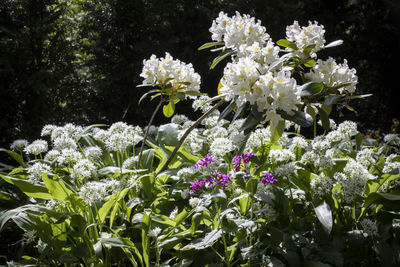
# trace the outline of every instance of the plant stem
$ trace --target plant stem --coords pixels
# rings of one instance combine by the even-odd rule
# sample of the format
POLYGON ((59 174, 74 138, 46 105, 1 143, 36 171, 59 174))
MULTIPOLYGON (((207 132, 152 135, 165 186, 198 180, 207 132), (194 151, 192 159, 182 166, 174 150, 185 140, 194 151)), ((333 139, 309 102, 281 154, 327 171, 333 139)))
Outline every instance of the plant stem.
POLYGON ((190 132, 198 126, 204 118, 205 118, 215 110, 222 105, 225 101, 226 100, 222 99, 220 101, 209 110, 205 113, 190 127, 189 127, 181 138, 173 151, 170 155, 168 159, 165 163, 161 169, 157 174, 157 175, 166 170, 169 164, 172 160, 179 149, 190 132))
POLYGON ((143 138, 142 143, 139 154, 137 164, 137 168, 138 170, 140 166, 140 162, 145 143, 147 138, 150 127, 156 114, 161 106, 164 101, 165 103, 165 100, 162 95, 159 103, 153 113, 148 124, 145 134, 143 138))

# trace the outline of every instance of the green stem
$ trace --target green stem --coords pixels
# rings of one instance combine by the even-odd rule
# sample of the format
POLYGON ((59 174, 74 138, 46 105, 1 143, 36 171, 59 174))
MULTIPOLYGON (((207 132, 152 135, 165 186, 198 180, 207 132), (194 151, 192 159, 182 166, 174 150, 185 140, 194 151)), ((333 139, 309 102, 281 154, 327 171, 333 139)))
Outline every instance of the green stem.
POLYGON ((157 174, 157 175, 166 170, 169 164, 172 160, 183 143, 184 141, 192 130, 196 128, 201 122, 204 118, 205 118, 215 110, 222 105, 225 101, 226 100, 222 99, 220 101, 209 110, 205 113, 190 127, 186 130, 184 134, 181 138, 173 151, 170 155, 168 159, 165 163, 161 169, 157 174))
POLYGON ((151 117, 147 127, 146 130, 145 134, 143 138, 139 154, 138 159, 137 165, 137 169, 139 169, 140 166, 140 162, 145 143, 147 138, 150 127, 156 114, 160 108, 163 102, 165 102, 165 100, 162 95, 159 103, 153 113, 151 117))

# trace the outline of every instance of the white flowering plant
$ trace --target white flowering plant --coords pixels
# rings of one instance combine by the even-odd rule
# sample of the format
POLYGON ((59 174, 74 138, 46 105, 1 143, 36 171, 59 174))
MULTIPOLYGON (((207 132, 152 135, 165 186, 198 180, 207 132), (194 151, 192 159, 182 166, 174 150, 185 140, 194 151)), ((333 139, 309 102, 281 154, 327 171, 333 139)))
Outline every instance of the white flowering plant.
MULTIPOLYGON (((351 96, 355 84, 354 71, 348 69, 347 63, 337 64, 331 59, 323 62, 316 59, 318 50, 328 47, 323 39, 324 28, 316 23, 301 28, 296 22, 287 28, 287 41, 277 41, 285 50, 274 45, 259 22, 249 16, 237 14, 231 18, 222 12, 212 25, 213 39, 220 45, 233 56, 220 85, 221 97, 232 100, 229 109, 217 110, 224 101, 212 106, 213 98, 203 95, 195 97, 192 107, 204 114, 196 121, 190 121, 185 115, 171 114, 171 123, 144 128, 122 122, 84 127, 71 124, 62 126, 46 125, 42 131, 42 139, 31 142, 22 139, 14 141, 8 149, 1 149, 16 160, 18 167, 3 164, 0 173, 0 234, 14 232, 16 226, 24 232, 19 243, 24 254, 18 258, 14 255, 5 255, 8 265, 29 266, 35 265, 98 266, 348 266, 399 266, 400 202, 400 134, 386 134, 383 145, 362 137, 355 122, 345 121, 337 124, 329 119, 329 130, 321 115, 327 100, 335 96, 339 102, 351 96), (322 122, 318 124, 313 116, 313 126, 325 128, 323 134, 309 139, 301 135, 296 126, 282 111, 298 113, 305 108, 316 109, 322 122), (250 117, 228 120, 226 114, 235 108, 237 115, 244 106, 255 105, 250 114, 256 123, 249 128, 250 117), (258 93, 255 84, 272 90, 267 99, 253 95, 258 93), (299 92, 316 90, 316 83, 324 84, 320 92, 302 96, 299 92), (313 80, 310 86, 297 80, 303 71, 304 79, 313 80), (277 118, 282 131, 277 131, 273 120, 277 118), (253 86, 248 90, 240 90, 239 84, 253 86), (267 126, 260 122, 265 120, 273 121, 267 126), (274 69, 268 69, 274 62, 278 62, 274 69), (262 120, 254 119, 262 112, 262 120), (336 78, 327 78, 328 73, 336 78)), ((190 67, 167 56, 163 60, 153 57, 144 63, 144 84, 159 86, 159 97, 177 97, 180 92, 198 91, 190 67)))
POLYGON ((365 97, 370 95, 354 96, 355 87, 358 82, 355 69, 350 69, 345 59, 343 64, 339 64, 331 57, 327 60, 317 59, 317 52, 325 49, 339 45, 343 42, 339 40, 326 45, 324 27, 315 22, 301 28, 297 21, 286 28, 286 39, 282 39, 274 43, 260 21, 247 15, 242 15, 237 12, 231 18, 222 11, 213 22, 210 30, 214 42, 204 44, 198 50, 215 47, 212 51, 220 51, 219 56, 215 58, 210 68, 213 68, 224 59, 230 56, 232 60, 225 67, 218 89, 220 96, 230 102, 222 116, 227 116, 233 109, 238 114, 234 117, 245 115, 247 119, 243 127, 246 133, 253 129, 260 122, 269 122, 273 133, 273 138, 278 140, 284 129, 285 120, 290 120, 303 127, 315 126, 318 115, 325 130, 330 129, 329 117, 333 104, 341 104, 352 110, 347 101, 352 99, 365 97))

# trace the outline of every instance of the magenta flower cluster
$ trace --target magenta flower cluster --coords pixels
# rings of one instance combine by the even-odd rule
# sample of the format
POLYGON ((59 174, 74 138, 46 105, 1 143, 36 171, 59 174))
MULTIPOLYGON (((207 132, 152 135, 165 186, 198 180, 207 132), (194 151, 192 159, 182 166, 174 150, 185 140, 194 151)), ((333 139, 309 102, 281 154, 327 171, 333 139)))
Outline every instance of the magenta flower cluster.
POLYGON ((221 186, 223 190, 231 180, 230 179, 232 175, 233 174, 224 174, 220 172, 216 172, 206 180, 204 181, 199 180, 191 182, 190 183, 190 189, 191 189, 188 193, 193 194, 199 191, 207 184, 210 186, 212 185, 217 186, 221 186))
POLYGON ((240 171, 241 167, 242 167, 242 163, 245 164, 249 163, 251 157, 256 156, 256 153, 255 153, 246 152, 239 156, 234 156, 232 164, 235 168, 235 171, 240 171))
POLYGON ((265 184, 269 183, 272 184, 276 181, 277 181, 279 180, 275 179, 272 173, 264 173, 262 177, 261 178, 260 184, 261 183, 265 184))
POLYGON ((195 165, 197 171, 200 167, 205 167, 210 165, 216 161, 216 157, 212 155, 207 154, 204 158, 199 160, 195 165))

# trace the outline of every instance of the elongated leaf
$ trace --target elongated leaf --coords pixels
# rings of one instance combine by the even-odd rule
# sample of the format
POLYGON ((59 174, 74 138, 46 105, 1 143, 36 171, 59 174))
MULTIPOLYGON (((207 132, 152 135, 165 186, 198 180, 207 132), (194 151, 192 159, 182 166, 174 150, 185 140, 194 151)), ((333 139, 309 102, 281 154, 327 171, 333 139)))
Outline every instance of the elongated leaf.
POLYGON ((201 50, 209 48, 215 46, 224 45, 224 42, 209 42, 207 43, 206 43, 199 47, 198 50, 201 50))
POLYGON ((328 131, 330 128, 330 123, 329 118, 326 112, 321 108, 317 107, 318 109, 318 113, 323 126, 324 130, 328 131))
POLYGON ((249 115, 243 123, 242 127, 239 130, 239 131, 243 131, 245 135, 246 135, 256 128, 260 121, 255 118, 254 115, 250 114, 249 115))
POLYGON ((271 137, 271 141, 275 141, 279 140, 279 139, 282 135, 284 131, 285 127, 285 122, 284 120, 280 120, 276 126, 274 124, 273 126, 272 120, 270 124, 271 137))
POLYGON ((326 231, 329 235, 331 231, 333 226, 333 221, 331 209, 329 205, 324 201, 323 203, 314 208, 316 214, 318 219, 321 223, 325 231, 326 231))
POLYGON ((153 167, 154 151, 154 149, 148 149, 144 151, 143 150, 141 161, 140 163, 143 169, 147 169, 151 171, 152 171, 153 167))
POLYGON ((18 163, 19 164, 23 167, 26 167, 26 165, 21 155, 17 153, 10 150, 4 149, 5 148, 0 148, 0 151, 3 151, 10 155, 11 157, 15 159, 18 163))
POLYGON ((280 39, 282 40, 277 41, 277 44, 280 46, 290 48, 294 50, 298 50, 298 48, 296 44, 285 39, 280 39))
POLYGON ((210 67, 210 69, 214 69, 217 64, 227 57, 233 54, 233 51, 228 51, 226 52, 214 59, 210 67))
POLYGON ((40 185, 36 185, 31 183, 26 180, 21 179, 3 175, 0 174, 1 179, 2 178, 7 182, 16 186, 25 194, 30 197, 42 199, 49 200, 53 198, 51 194, 49 192, 46 187, 40 185))
POLYGON ((99 240, 102 244, 113 247, 129 247, 125 242, 123 238, 119 237, 111 237, 109 238, 99 238, 99 240))
POLYGON ((140 104, 148 95, 154 93, 162 91, 159 89, 153 89, 147 92, 148 93, 143 94, 138 103, 140 106, 140 104))
POLYGON ((227 116, 231 113, 236 106, 236 105, 235 101, 231 101, 227 107, 221 112, 219 117, 218 120, 224 119, 227 116))
POLYGON ((300 86, 298 90, 300 91, 300 96, 303 97, 313 96, 320 93, 324 88, 324 84, 322 83, 313 82, 309 82, 300 86))
POLYGON ((198 239, 197 239, 191 243, 182 248, 183 251, 193 249, 199 250, 204 249, 211 246, 212 245, 222 237, 222 233, 223 234, 221 229, 214 229, 214 230, 208 233, 204 238, 198 239))
POLYGON ((293 115, 289 115, 289 114, 282 110, 278 110, 277 112, 282 118, 293 122, 303 127, 309 127, 313 125, 313 121, 312 117, 305 113, 300 111, 295 111, 294 110, 293 115))

